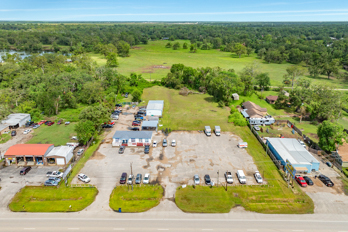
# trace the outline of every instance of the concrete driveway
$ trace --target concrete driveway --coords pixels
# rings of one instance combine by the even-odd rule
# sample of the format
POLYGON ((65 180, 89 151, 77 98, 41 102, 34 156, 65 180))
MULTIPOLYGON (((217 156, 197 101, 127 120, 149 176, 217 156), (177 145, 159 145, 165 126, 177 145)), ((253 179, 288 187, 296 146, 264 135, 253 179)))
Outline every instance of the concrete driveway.
POLYGON ((31 170, 27 174, 22 176, 19 173, 22 167, 18 167, 13 165, 13 166, 6 167, 0 170, 0 177, 1 179, 0 184, 1 188, 0 193, 0 211, 8 211, 8 205, 16 193, 22 188, 27 185, 36 186, 41 185, 47 180, 46 173, 49 171, 56 171, 60 168, 56 167, 40 166, 33 166, 31 170))

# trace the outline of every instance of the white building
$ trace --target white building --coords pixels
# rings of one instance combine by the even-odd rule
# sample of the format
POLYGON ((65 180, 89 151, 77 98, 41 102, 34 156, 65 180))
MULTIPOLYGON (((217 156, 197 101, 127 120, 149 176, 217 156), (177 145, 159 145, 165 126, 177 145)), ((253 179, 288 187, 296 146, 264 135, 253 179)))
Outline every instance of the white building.
POLYGON ((153 131, 116 131, 113 137, 112 147, 113 146, 140 146, 151 145, 152 135, 153 131))
POLYGON ((146 110, 146 115, 149 116, 157 116, 162 117, 163 112, 164 102, 163 100, 150 100, 148 103, 146 110))
POLYGON ((69 163, 73 156, 73 153, 74 147, 70 146, 57 146, 59 147, 54 147, 46 156, 45 154, 46 163, 49 165, 65 165, 68 163, 69 163))
POLYGON ((28 122, 31 121, 31 117, 30 114, 20 113, 14 113, 16 114, 12 114, 8 115, 7 119, 2 120, 0 128, 4 129, 8 127, 10 129, 17 128, 23 126, 28 122))

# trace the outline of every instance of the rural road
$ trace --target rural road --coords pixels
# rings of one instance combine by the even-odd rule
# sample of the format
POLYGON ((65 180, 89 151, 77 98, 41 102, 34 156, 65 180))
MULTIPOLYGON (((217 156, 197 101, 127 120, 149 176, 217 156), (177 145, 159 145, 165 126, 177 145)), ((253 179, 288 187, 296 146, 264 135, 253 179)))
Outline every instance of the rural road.
POLYGON ((65 231, 146 231, 220 231, 257 232, 272 232, 276 231, 283 232, 342 232, 347 231, 348 226, 347 215, 279 215, 266 215, 251 213, 207 214, 187 214, 183 217, 178 217, 169 212, 168 214, 126 214, 111 213, 104 216, 100 215, 89 215, 77 213, 55 214, 42 214, 12 213, 0 215, 0 231, 65 231))

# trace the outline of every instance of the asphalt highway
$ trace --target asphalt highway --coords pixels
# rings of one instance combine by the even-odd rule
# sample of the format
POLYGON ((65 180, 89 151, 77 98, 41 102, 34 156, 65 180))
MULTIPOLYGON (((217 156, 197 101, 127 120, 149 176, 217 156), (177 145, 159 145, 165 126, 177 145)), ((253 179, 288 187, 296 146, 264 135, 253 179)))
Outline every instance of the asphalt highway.
POLYGON ((278 220, 276 215, 271 219, 210 219, 140 219, 135 215, 134 219, 130 218, 126 219, 108 218, 85 218, 61 217, 63 218, 22 217, 19 213, 18 217, 12 218, 0 218, 0 231, 43 231, 47 232, 56 231, 92 231, 94 232, 105 231, 185 231, 189 232, 196 231, 211 231, 266 232, 271 232, 275 231, 284 232, 307 232, 311 231, 316 232, 348 232, 348 220, 335 221, 319 219, 306 221, 300 220, 286 219, 278 220))

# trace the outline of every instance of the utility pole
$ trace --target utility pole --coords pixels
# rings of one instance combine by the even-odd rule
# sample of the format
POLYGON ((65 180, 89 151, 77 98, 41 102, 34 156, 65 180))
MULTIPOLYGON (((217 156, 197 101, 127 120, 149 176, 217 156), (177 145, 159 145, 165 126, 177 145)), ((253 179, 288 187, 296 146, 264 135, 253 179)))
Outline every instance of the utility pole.
MULTIPOLYGON (((132 164, 132 161, 130 164, 131 171, 131 175, 133 179, 132 164)), ((132 181, 132 185, 131 183, 132 190, 133 192, 133 180, 132 181)))

